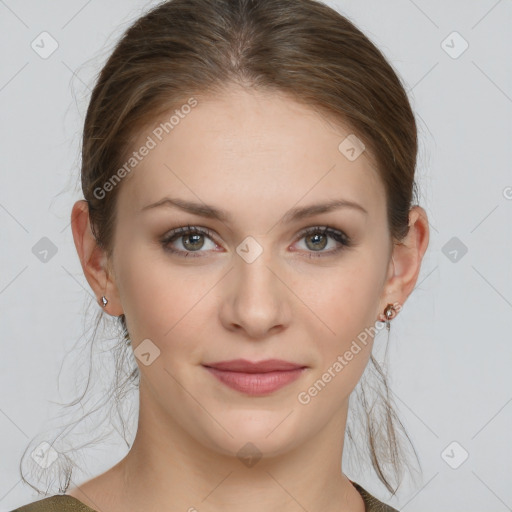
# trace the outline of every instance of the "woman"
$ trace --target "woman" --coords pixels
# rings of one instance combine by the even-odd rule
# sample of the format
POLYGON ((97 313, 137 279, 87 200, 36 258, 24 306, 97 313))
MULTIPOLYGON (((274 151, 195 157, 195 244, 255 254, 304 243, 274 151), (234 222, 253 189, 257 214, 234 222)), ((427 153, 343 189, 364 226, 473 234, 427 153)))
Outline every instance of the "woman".
MULTIPOLYGON (((395 317, 414 288, 428 243, 428 221, 424 209, 413 203, 417 140, 414 116, 399 78, 376 47, 350 21, 321 3, 310 0, 170 0, 153 9, 128 29, 102 70, 92 94, 85 121, 82 152, 82 186, 85 200, 76 201, 71 215, 74 240, 84 273, 104 312, 119 319, 138 362, 140 408, 136 437, 128 454, 110 470, 66 492, 18 509, 123 512, 158 510, 243 511, 394 511, 345 475, 341 466, 350 397, 371 358, 374 335, 395 317)), ((376 453, 372 464, 389 490, 393 488, 376 453)))

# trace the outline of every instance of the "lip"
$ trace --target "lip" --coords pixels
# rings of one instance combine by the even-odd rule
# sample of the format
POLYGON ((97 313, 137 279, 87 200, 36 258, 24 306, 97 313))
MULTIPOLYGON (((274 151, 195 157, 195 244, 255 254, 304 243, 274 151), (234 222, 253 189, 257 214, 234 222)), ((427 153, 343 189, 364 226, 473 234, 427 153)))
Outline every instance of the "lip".
POLYGON ((306 368, 305 366, 281 360, 273 359, 257 362, 253 362, 241 359, 207 364, 203 365, 209 372, 221 382, 231 388, 243 393, 254 396, 272 393, 298 379, 306 368))
POLYGON ((214 368, 220 370, 248 373, 264 373, 276 371, 281 371, 294 370, 305 367, 305 366, 278 359, 269 359, 257 362, 254 362, 243 359, 238 359, 234 360, 224 361, 205 364, 203 366, 214 368))

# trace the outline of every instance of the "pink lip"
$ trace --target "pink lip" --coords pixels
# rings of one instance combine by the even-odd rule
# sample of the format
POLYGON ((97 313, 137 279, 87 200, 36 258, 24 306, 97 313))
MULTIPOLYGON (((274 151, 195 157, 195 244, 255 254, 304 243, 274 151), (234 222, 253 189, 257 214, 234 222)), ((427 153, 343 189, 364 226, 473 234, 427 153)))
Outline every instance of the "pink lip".
POLYGON ((203 366, 219 380, 231 388, 250 395, 259 395, 271 393, 298 379, 306 367, 280 360, 273 359, 255 363, 241 359, 236 360, 213 363, 203 366))
POLYGON ((277 359, 270 359, 258 362, 253 362, 243 359, 237 359, 235 360, 225 361, 205 364, 203 366, 215 368, 219 370, 223 370, 235 372, 252 373, 263 373, 277 371, 296 370, 294 369, 304 368, 304 365, 300 365, 277 359))

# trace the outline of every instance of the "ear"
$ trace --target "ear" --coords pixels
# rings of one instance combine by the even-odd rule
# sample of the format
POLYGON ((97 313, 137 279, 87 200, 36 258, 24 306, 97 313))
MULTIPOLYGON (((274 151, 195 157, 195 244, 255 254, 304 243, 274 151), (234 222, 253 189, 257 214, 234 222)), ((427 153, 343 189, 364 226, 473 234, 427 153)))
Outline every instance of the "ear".
POLYGON ((390 303, 402 307, 415 286, 421 267, 422 260, 428 246, 429 238, 429 227, 427 214, 423 208, 419 206, 414 206, 409 213, 409 230, 407 235, 401 242, 394 245, 388 269, 388 274, 380 302, 379 319, 385 320, 383 313, 386 305, 390 303))
POLYGON ((71 214, 71 226, 75 245, 82 267, 84 274, 96 297, 97 302, 102 305, 101 298, 104 294, 108 301, 108 304, 103 309, 113 316, 119 316, 123 313, 117 287, 115 283, 114 277, 111 273, 110 262, 108 261, 104 250, 99 247, 91 229, 90 224, 88 204, 85 200, 79 200, 74 204, 71 214))

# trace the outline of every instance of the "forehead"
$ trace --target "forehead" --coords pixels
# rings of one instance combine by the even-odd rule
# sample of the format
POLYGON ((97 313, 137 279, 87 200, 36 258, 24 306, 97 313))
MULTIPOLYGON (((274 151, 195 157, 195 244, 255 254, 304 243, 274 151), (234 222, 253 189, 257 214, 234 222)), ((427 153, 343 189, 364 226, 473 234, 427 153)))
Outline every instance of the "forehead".
POLYGON ((309 203, 318 200, 343 198, 360 202, 369 210, 383 202, 384 191, 369 151, 365 150, 356 158, 345 150, 354 142, 354 135, 349 127, 328 120, 312 108, 297 102, 283 94, 231 87, 222 93, 207 97, 195 96, 195 106, 190 107, 185 103, 168 112, 138 134, 133 150, 137 151, 145 145, 151 147, 124 180, 120 200, 127 210, 138 211, 150 202, 155 202, 167 194, 219 205, 223 208, 254 208, 255 213, 276 203, 287 209, 300 202, 309 203))

